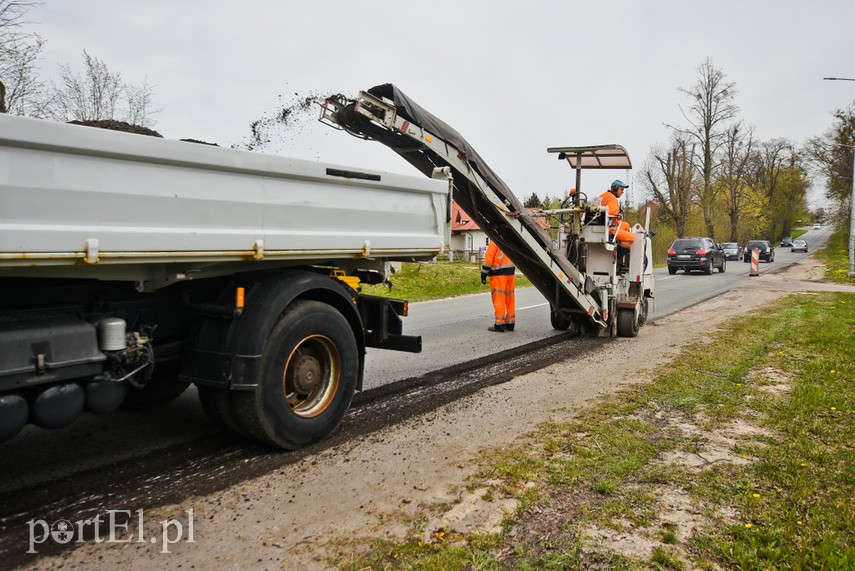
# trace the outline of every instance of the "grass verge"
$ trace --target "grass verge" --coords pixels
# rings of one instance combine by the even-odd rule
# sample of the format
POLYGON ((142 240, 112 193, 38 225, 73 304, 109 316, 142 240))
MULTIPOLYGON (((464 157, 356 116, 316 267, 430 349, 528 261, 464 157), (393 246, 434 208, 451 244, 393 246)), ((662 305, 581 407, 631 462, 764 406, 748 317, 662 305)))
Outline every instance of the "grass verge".
POLYGON ((826 269, 825 280, 832 281, 838 283, 855 283, 855 279, 848 277, 849 266, 848 259, 848 228, 844 229, 838 228, 833 233, 825 247, 817 252, 817 256, 826 264, 826 269))
POLYGON ((464 534, 415 526, 408 540, 375 542, 369 553, 341 564, 344 569, 684 569, 855 569, 855 447, 855 294, 794 295, 756 315, 739 320, 704 344, 688 347, 678 359, 660 369, 651 384, 622 392, 579 414, 572 422, 542 424, 522 445, 489 453, 482 460, 483 469, 470 487, 491 489, 484 502, 514 497, 519 508, 505 519, 502 533, 464 534))
MULTIPOLYGON (((480 265, 474 263, 437 261, 429 263, 404 263, 401 270, 392 275, 390 279, 392 286, 391 290, 384 285, 362 285, 361 293, 408 300, 413 302, 479 293, 489 293, 489 286, 480 283, 480 265)), ((516 287, 530 286, 531 282, 519 273, 516 279, 516 287)))

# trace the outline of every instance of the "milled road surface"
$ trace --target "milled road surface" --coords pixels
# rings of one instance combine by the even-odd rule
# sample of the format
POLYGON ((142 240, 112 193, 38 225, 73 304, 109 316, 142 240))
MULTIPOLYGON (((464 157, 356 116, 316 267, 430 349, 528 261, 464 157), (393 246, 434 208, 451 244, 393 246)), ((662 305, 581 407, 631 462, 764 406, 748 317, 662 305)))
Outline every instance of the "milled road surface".
MULTIPOLYGON (((566 417, 590 398, 631 382, 643 382, 652 367, 670 356, 685 343, 708 334, 715 324, 780 296, 785 291, 819 288, 822 284, 800 281, 774 263, 776 272, 748 280, 734 292, 650 324, 635 340, 575 338, 559 335, 515 349, 404 380, 359 395, 342 428, 328 440, 304 451, 283 454, 215 432, 146 454, 0 495, 0 558, 3 567, 26 565, 49 568, 68 562, 93 566, 94 558, 105 558, 99 569, 121 565, 142 569, 157 565, 209 568, 326 567, 314 558, 330 538, 359 536, 394 514, 453 499, 446 490, 471 471, 473 453, 495 444, 511 441, 545 419, 566 417), (107 537, 107 510, 126 510, 115 525, 121 537, 123 520, 142 509, 146 515, 145 538, 158 536, 157 520, 180 517, 194 508, 195 543, 177 543, 170 554, 159 553, 160 544, 95 542, 93 525, 85 526, 79 543, 61 544, 48 538, 29 555, 30 520, 43 519, 49 525, 62 518, 73 523, 102 515, 101 538, 107 537)), ((388 526, 367 535, 395 535, 402 531, 388 526)), ((133 534, 136 527, 133 515, 128 530, 133 534)), ((697 276, 675 276, 690 281, 697 276)))
MULTIPOLYGON (((486 386, 507 382, 515 377, 568 358, 580 358, 603 345, 607 339, 579 338, 564 334, 516 348, 500 355, 494 355, 394 383, 356 396, 352 407, 341 427, 332 437, 314 446, 295 452, 285 453, 221 433, 203 437, 107 466, 76 473, 48 483, 0 494, 0 529, 3 539, 0 549, 0 562, 16 565, 32 562, 33 556, 20 547, 29 544, 30 520, 36 518, 52 523, 60 519, 76 522, 93 518, 119 506, 133 506, 133 511, 179 502, 189 495, 206 495, 312 457, 319 452, 426 413, 477 391, 486 386)), ((47 542, 38 548, 38 556, 50 555, 75 547, 74 543, 47 542)), ((94 525, 86 525, 83 534, 84 541, 93 541, 95 532, 94 525)), ((106 518, 100 528, 100 536, 110 535, 106 518)), ((117 521, 121 526, 129 519, 123 515, 117 521)))

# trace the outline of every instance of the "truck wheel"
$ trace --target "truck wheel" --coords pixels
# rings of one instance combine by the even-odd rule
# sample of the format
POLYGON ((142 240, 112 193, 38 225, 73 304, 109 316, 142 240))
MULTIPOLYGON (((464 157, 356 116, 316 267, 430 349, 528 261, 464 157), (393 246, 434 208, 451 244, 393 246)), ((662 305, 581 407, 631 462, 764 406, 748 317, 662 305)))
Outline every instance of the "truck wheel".
POLYGON ((204 386, 197 386, 200 402, 206 415, 214 424, 223 429, 242 436, 248 436, 240 422, 233 401, 233 392, 227 389, 204 386))
POLYGON ((550 312, 550 318, 551 324, 554 329, 563 331, 568 329, 571 324, 570 320, 568 319, 558 311, 551 307, 550 312))
POLYGON ((617 331, 619 336, 624 337, 636 337, 639 331, 639 326, 634 309, 626 308, 619 308, 617 316, 617 331))
POLYGON ((649 306, 648 299, 644 296, 639 303, 639 315, 637 321, 639 327, 644 326, 647 320, 649 313, 649 306))
POLYGON ((338 426, 348 409, 353 396, 359 369, 358 347, 352 330, 343 315, 327 304, 303 299, 294 303, 285 310, 270 333, 262 353, 258 383, 255 391, 236 391, 231 394, 240 423, 246 432, 255 438, 286 449, 297 449, 323 439, 338 426))
POLYGON ((180 360, 174 360, 155 365, 152 376, 144 386, 140 387, 129 386, 128 393, 123 403, 123 407, 137 410, 159 406, 175 400, 188 388, 189 384, 179 381, 178 376, 181 365, 180 360))
POLYGON ((574 335, 580 335, 582 332, 582 324, 576 319, 567 317, 552 308, 550 311, 550 320, 554 329, 561 331, 568 331, 574 335))

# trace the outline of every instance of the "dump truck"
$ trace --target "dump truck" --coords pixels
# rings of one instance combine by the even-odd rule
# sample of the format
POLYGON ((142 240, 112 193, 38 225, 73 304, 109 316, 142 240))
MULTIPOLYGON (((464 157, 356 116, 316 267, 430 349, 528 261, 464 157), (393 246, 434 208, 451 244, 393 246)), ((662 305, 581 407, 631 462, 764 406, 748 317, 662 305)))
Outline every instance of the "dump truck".
POLYGON ((620 144, 548 148, 576 171, 576 190, 559 209, 531 214, 461 135, 388 83, 348 99, 339 95, 325 100, 320 116, 322 123, 389 146, 429 178, 420 178, 0 114, 0 440, 11 438, 29 422, 48 429, 66 426, 84 411, 104 413, 121 406, 143 407, 174 400, 189 384, 196 384, 204 412, 222 428, 286 449, 296 449, 326 437, 339 425, 362 381, 366 348, 420 352, 422 339, 402 333, 407 302, 360 294, 360 285, 386 282, 391 261, 428 261, 447 250, 452 198, 502 247, 549 302, 551 326, 577 334, 634 337, 645 322, 654 287, 649 224, 632 226, 636 239, 627 256, 620 257, 611 229, 614 219, 581 191, 581 171, 590 168, 631 168, 628 155, 620 144), (545 232, 534 216, 549 216, 557 237, 545 232))
POLYGON ((449 240, 450 177, 442 168, 427 179, 180 141, 0 114, 0 441, 13 437, 28 423, 47 428, 65 427, 84 411, 104 414, 120 406, 145 407, 173 400, 190 384, 196 384, 204 411, 221 427, 289 450, 323 439, 339 425, 362 381, 366 348, 419 352, 422 339, 402 333, 407 302, 360 294, 360 285, 386 282, 391 261, 426 261, 445 251, 449 240))
POLYGON ((454 200, 514 261, 517 266, 550 303, 551 324, 556 329, 597 336, 635 337, 646 322, 655 287, 649 214, 644 226, 635 223, 630 229, 636 238, 628 252, 621 256, 614 232, 615 218, 583 192, 581 176, 585 169, 630 169, 632 165, 626 150, 618 144, 554 147, 546 148, 575 171, 575 189, 560 208, 536 213, 529 212, 496 173, 458 132, 423 108, 392 84, 383 84, 361 92, 353 100, 339 94, 324 101, 320 115, 321 122, 363 139, 378 141, 394 151, 424 174, 431 176, 435 169, 449 169, 452 175, 454 200), (548 216, 557 236, 553 237, 537 223, 537 216, 548 216))

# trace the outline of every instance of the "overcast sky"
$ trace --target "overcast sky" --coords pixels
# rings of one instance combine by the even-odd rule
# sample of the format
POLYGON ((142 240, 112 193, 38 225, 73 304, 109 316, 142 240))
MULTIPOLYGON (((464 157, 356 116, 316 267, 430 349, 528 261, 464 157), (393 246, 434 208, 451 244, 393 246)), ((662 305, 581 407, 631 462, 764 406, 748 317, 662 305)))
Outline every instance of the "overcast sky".
MULTIPOLYGON (((832 111, 855 101, 855 82, 823 81, 822 76, 855 77, 855 0, 790 1, 579 1, 431 0, 419 1, 163 0, 46 0, 28 13, 34 29, 46 40, 41 78, 56 77, 61 63, 81 71, 83 50, 100 59, 130 84, 146 81, 155 86, 156 129, 168 138, 194 138, 229 146, 249 142, 251 121, 270 116, 299 97, 336 92, 351 94, 381 83, 394 83, 419 104, 459 131, 521 199, 531 194, 558 196, 574 183, 568 166, 545 152, 547 147, 615 143, 625 145, 639 174, 652 146, 667 142, 669 134, 663 123, 684 123, 678 106, 687 102, 677 87, 690 87, 698 77, 697 67, 708 57, 736 85, 741 117, 763 139, 782 137, 799 143, 830 128, 832 111)), ((275 134, 266 152, 414 175, 415 169, 379 143, 362 141, 318 124, 315 110, 275 134)), ((630 199, 642 198, 638 174, 617 171, 583 178, 583 189, 593 194, 614 178, 631 178, 630 199)))

